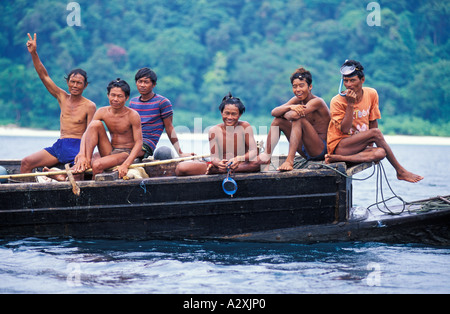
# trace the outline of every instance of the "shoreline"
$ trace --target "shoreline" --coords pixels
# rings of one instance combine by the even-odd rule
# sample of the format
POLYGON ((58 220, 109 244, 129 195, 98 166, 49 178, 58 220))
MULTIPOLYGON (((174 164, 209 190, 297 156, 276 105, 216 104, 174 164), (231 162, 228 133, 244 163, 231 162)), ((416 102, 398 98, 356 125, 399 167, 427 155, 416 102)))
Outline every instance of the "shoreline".
MULTIPOLYGON (((391 135, 386 135, 385 137, 386 141, 390 144, 415 145, 437 145, 450 146, 450 137, 419 136, 391 135)), ((43 130, 0 126, 0 136, 6 136, 11 137, 15 136, 20 137, 50 137, 59 138, 61 132, 57 131, 43 130)), ((181 133, 177 134, 180 140, 186 141, 191 140, 196 140, 207 139, 207 134, 191 133, 181 133)), ((266 140, 266 135, 255 135, 256 140, 266 140)), ((162 139, 167 138, 167 134, 163 132, 162 139)), ((281 141, 286 140, 282 138, 281 141)))

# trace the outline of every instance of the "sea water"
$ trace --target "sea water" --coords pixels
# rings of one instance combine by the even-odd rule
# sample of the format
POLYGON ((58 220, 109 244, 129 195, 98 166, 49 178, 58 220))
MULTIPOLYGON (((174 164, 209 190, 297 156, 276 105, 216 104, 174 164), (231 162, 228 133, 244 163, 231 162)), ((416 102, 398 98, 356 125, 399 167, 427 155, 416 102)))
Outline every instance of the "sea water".
MULTIPOLYGON (((339 293, 386 294, 411 293, 415 294, 436 293, 450 293, 450 247, 436 247, 417 244, 397 245, 378 243, 326 243, 310 245, 288 244, 235 243, 208 241, 119 241, 26 238, 17 240, 0 239, 0 293, 109 293, 190 294, 258 294, 339 293)), ((401 164, 409 170, 425 177, 420 183, 414 184, 398 181, 395 177, 395 172, 387 161, 383 162, 390 188, 386 184, 381 187, 387 196, 392 195, 391 190, 406 201, 410 201, 450 194, 449 166, 450 146, 428 145, 395 145, 391 146, 401 164)), ((0 139, 0 159, 17 159, 51 145, 56 139, 45 137, 2 137, 0 139)), ((355 176, 358 180, 353 181, 353 202, 355 207, 368 207, 376 201, 377 179, 371 168, 355 176)), ((280 143, 281 154, 287 148, 280 143)))

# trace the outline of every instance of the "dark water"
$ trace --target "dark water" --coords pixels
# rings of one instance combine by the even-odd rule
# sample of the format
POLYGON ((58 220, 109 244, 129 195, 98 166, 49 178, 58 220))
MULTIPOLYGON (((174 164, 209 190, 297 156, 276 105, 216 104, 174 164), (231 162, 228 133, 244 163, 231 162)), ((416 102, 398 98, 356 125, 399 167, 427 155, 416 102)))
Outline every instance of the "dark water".
POLYGON ((346 243, 313 245, 197 242, 169 242, 157 241, 137 242, 115 241, 92 241, 23 239, 19 241, 0 241, 0 293, 118 293, 219 294, 223 293, 240 294, 347 293, 450 293, 450 248, 438 248, 413 245, 388 245, 377 243, 346 243))
MULTIPOLYGON (((400 294, 450 293, 450 247, 433 247, 414 244, 408 245, 390 245, 379 243, 342 243, 310 245, 206 242, 187 241, 181 242, 151 241, 84 241, 53 239, 47 240, 30 238, 19 240, 0 240, 0 293, 107 293, 230 294, 365 293, 400 294)), ((390 184, 395 192, 408 201, 450 194, 449 166, 450 146, 430 146, 392 145, 393 149, 401 163, 409 170, 425 176, 424 180, 418 184, 404 183, 395 179, 395 173, 387 162, 383 162, 390 184)), ((0 142, 0 159, 19 158, 51 144, 54 139, 42 138, 19 138, 1 137, 0 142), (18 142, 22 144, 13 150, 18 142)), ((376 175, 365 181, 354 181, 354 205, 366 207, 375 202, 376 175)), ((366 170, 356 178, 367 178, 373 170, 366 170)))

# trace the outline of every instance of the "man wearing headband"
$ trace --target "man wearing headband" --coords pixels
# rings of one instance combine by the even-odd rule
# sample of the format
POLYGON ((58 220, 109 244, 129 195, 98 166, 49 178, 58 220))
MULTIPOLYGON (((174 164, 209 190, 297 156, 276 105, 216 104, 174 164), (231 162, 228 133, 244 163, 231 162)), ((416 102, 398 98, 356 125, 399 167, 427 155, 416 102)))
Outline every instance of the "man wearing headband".
POLYGON ((261 163, 268 163, 272 153, 279 140, 281 130, 285 134, 289 142, 289 152, 286 161, 277 169, 280 171, 290 171, 294 169, 294 159, 297 152, 306 159, 316 161, 323 160, 327 150, 326 140, 328 126, 330 119, 330 112, 324 100, 312 94, 312 76, 310 72, 301 68, 292 74, 291 79, 292 88, 295 95, 290 101, 285 104, 273 109, 272 114, 274 117, 268 137, 266 151, 260 157, 261 163))
POLYGON ((344 96, 340 95, 335 96, 330 103, 331 113, 331 120, 328 131, 328 153, 325 157, 326 163, 339 162, 361 163, 364 162, 377 162, 387 157, 389 161, 396 170, 398 179, 414 183, 423 179, 423 177, 412 173, 403 168, 397 160, 378 127, 378 121, 381 117, 379 107, 377 90, 362 86, 365 81, 364 68, 358 61, 350 60, 345 62, 341 69, 344 85, 347 90, 344 96))

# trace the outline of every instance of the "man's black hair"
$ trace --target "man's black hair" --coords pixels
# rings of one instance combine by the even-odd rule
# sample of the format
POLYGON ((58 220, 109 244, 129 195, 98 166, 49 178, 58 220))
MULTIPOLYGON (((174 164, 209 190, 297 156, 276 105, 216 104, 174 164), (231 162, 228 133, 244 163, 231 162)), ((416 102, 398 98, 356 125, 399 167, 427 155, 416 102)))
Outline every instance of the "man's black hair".
POLYGON ((139 79, 144 78, 149 78, 155 86, 157 82, 157 77, 156 73, 152 70, 146 67, 139 69, 135 76, 135 81, 137 82, 139 79))
POLYGON ((290 79, 292 85, 295 79, 298 79, 306 81, 309 86, 311 85, 313 80, 312 77, 311 73, 303 68, 298 68, 292 75, 290 79))
POLYGON ((126 97, 129 97, 130 95, 130 88, 129 84, 125 81, 120 79, 121 78, 117 78, 117 79, 110 82, 107 88, 108 95, 109 95, 112 88, 121 88, 123 92, 124 92, 126 97))
POLYGON ((65 78, 68 83, 70 79, 73 75, 77 75, 78 74, 84 77, 85 81, 85 88, 88 84, 88 79, 86 71, 83 70, 79 68, 71 71, 70 72, 65 78))
POLYGON ((223 99, 219 107, 219 109, 222 113, 225 107, 225 106, 230 104, 234 105, 239 109, 239 113, 242 115, 245 111, 245 107, 239 98, 233 97, 230 91, 229 94, 223 98, 223 99))
POLYGON ((361 78, 365 77, 364 71, 364 67, 362 66, 360 62, 353 60, 348 60, 341 66, 353 66, 355 67, 355 71, 348 75, 344 75, 344 77, 352 77, 356 75, 357 75, 359 79, 363 79, 361 78))

